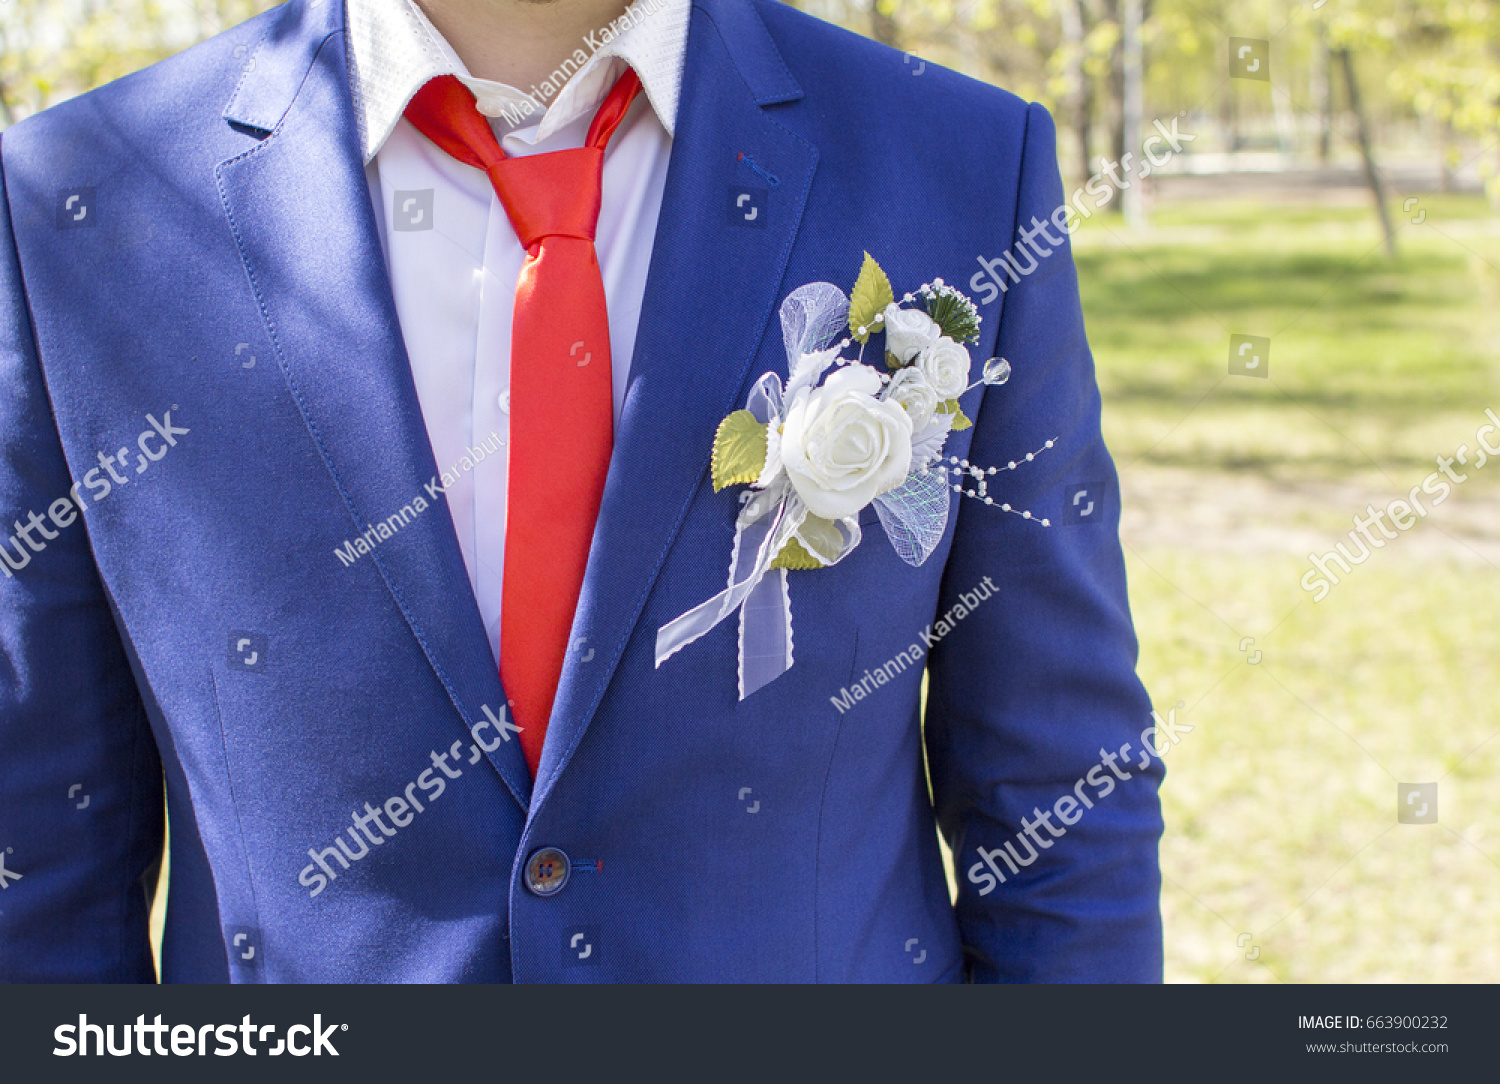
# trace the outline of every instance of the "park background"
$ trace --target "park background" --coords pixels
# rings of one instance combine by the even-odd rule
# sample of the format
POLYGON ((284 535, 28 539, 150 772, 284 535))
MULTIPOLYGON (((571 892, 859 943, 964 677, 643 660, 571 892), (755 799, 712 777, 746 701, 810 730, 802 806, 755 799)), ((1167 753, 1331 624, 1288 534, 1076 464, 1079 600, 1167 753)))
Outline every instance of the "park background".
MULTIPOLYGON (((1119 465, 1122 531, 1144 680, 1159 710, 1194 728, 1167 754, 1162 861, 1167 980, 1193 982, 1490 982, 1500 975, 1500 748, 1495 694, 1500 687, 1500 464, 1476 470, 1476 435, 1497 395, 1500 291, 1500 4, 1473 0, 802 0, 797 6, 904 51, 912 79, 939 63, 1045 104, 1056 118, 1062 175, 1069 193, 1141 149, 1159 121, 1193 137, 1167 164, 1116 188, 1073 238, 1084 307, 1103 397, 1105 435, 1119 465), (1310 559, 1344 540, 1354 518, 1404 495, 1467 444, 1450 499, 1355 568, 1319 602, 1299 585, 1310 559), (1436 821, 1403 824, 1402 784, 1436 784, 1436 821), (1260 375, 1246 375, 1230 337, 1268 338, 1260 375)), ((253 0, 0 0, 0 127, 171 54, 271 6, 253 0)))

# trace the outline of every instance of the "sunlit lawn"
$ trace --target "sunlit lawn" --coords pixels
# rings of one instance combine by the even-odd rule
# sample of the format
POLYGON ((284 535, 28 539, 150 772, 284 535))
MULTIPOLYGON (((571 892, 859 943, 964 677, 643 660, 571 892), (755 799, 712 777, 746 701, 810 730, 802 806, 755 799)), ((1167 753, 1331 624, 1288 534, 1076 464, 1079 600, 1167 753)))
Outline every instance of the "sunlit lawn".
POLYGON ((1318 605, 1298 586, 1311 538, 1327 551, 1366 504, 1400 496, 1483 425, 1485 406, 1500 408, 1494 350, 1500 315, 1500 230, 1479 199, 1422 197, 1427 220, 1414 226, 1395 201, 1401 257, 1385 259, 1370 210, 1218 203, 1162 210, 1145 236, 1090 225, 1077 239, 1083 296, 1104 395, 1106 434, 1122 468, 1123 499, 1154 510, 1124 530, 1144 681, 1163 710, 1181 699, 1194 730, 1172 754, 1164 797, 1167 834, 1162 847, 1168 978, 1183 981, 1494 981, 1500 964, 1500 739, 1500 621, 1500 563, 1485 543, 1500 540, 1500 463, 1455 489, 1443 522, 1436 515, 1376 554, 1318 605), (1230 332, 1270 336, 1270 379, 1226 375, 1230 332), (1397 824, 1397 782, 1439 782, 1438 825, 1397 824), (1231 506, 1244 491, 1271 495, 1252 507, 1231 506), (1172 502, 1159 499, 1164 478, 1179 484, 1172 502))

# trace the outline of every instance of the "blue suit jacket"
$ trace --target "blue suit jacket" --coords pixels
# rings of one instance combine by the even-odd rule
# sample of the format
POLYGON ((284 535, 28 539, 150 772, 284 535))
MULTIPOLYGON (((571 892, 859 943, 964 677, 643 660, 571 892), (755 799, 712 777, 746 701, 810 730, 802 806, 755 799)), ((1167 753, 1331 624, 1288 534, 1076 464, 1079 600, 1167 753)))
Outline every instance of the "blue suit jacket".
POLYGON ((1158 765, 1134 773, 1019 873, 988 889, 963 873, 1150 722, 1126 600, 1114 481, 1067 247, 985 306, 977 359, 1003 353, 1016 367, 1010 384, 964 398, 975 426, 950 441, 952 453, 1001 465, 1055 437, 1057 448, 997 482, 1005 500, 1059 520, 1068 483, 1103 485, 1099 526, 1047 528, 957 497, 944 541, 921 569, 903 565, 877 528, 835 569, 790 574, 797 663, 786 675, 739 703, 733 620, 655 669, 655 630, 724 586, 737 500, 712 491, 706 464, 716 425, 764 370, 787 371, 775 310, 789 289, 819 279, 849 285, 867 248, 903 291, 938 275, 959 285, 1062 201, 1051 120, 1043 109, 929 64, 920 75, 896 53, 770 1, 695 0, 675 142, 618 437, 573 635, 588 644, 567 661, 535 785, 509 732, 485 722, 505 701, 436 475, 385 271, 351 106, 341 3, 295 0, 180 55, 22 122, 4 134, 0 264, 0 512, 26 565, 0 584, 0 979, 150 981, 147 904, 168 810, 172 874, 163 964, 167 981, 685 981, 1156 980, 1160 974, 1158 765), (997 591, 932 647, 925 735, 915 666, 841 712, 831 698, 911 645, 988 576, 997 591), (549 898, 524 886, 527 856, 548 845, 571 856, 570 880, 549 898), (334 549, 409 506, 405 522, 347 568, 334 549), (951 905, 933 821, 958 855, 959 898, 951 905), (762 209, 751 222, 733 208, 746 189, 762 209))

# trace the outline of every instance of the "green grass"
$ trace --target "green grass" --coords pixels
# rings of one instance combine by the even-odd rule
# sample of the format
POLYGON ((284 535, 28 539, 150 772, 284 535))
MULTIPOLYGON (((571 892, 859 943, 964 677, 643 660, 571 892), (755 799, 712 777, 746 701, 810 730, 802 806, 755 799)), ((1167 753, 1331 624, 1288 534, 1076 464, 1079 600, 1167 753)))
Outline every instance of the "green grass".
POLYGON ((1083 298, 1104 397, 1106 435, 1121 466, 1125 506, 1151 509, 1123 528, 1144 680, 1160 709, 1185 701, 1179 716, 1197 727, 1169 757, 1162 853, 1168 979, 1180 981, 1482 981, 1500 973, 1500 720, 1494 707, 1500 686, 1500 548, 1500 466, 1456 488, 1445 509, 1371 557, 1318 605, 1298 586, 1309 544, 1329 548, 1366 504, 1401 495, 1484 423, 1483 408, 1500 404, 1492 345, 1500 328, 1500 229, 1479 200, 1423 197, 1428 221, 1412 226, 1400 212, 1400 258, 1385 259, 1370 209, 1214 202, 1160 211, 1146 235, 1126 235, 1117 222, 1091 223, 1076 238, 1083 298), (1226 374, 1230 331, 1272 337, 1269 380, 1226 374), (1396 782, 1439 782, 1439 824, 1397 824, 1396 782))
POLYGON ((1488 348, 1500 327, 1500 234, 1480 203, 1451 198, 1419 227, 1398 216, 1400 256, 1394 263, 1384 257, 1371 212, 1337 207, 1314 219, 1315 208, 1280 209, 1237 203, 1160 214, 1155 234, 1142 241, 1097 218, 1078 235, 1078 260, 1091 340, 1097 356, 1113 448, 1124 463, 1148 454, 1154 462, 1260 472, 1272 476, 1340 476, 1351 467, 1366 469, 1431 460, 1435 435, 1445 425, 1496 399, 1498 373, 1488 348), (1269 380, 1227 377, 1230 333, 1270 337, 1269 380))

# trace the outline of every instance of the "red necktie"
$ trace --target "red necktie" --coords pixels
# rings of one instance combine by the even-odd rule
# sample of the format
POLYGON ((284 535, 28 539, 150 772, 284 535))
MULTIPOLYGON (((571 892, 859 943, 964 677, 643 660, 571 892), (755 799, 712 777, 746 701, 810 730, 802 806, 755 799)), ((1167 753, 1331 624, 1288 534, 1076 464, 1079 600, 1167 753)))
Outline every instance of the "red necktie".
POLYGON ((580 593, 612 448, 612 389, 608 320, 602 279, 593 242, 600 206, 604 148, 641 87, 634 70, 625 71, 594 116, 584 147, 515 158, 506 157, 470 91, 452 75, 432 79, 413 97, 404 114, 419 131, 453 158, 486 172, 527 255, 517 283, 512 330, 508 492, 502 606, 501 671, 528 764, 535 777, 580 593))

